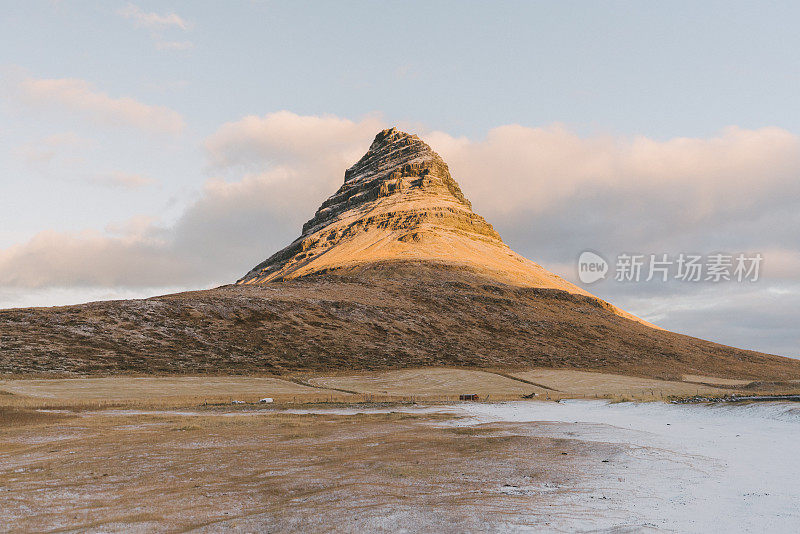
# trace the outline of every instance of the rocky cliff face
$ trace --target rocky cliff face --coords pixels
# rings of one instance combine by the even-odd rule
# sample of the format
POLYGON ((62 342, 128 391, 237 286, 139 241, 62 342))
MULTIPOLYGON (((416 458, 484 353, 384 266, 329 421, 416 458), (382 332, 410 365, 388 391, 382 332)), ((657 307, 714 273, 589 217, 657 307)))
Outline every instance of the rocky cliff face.
POLYGON ((258 265, 240 280, 238 284, 254 284, 291 279, 319 272, 340 271, 378 262, 419 260, 460 266, 489 275, 500 281, 524 287, 552 288, 587 295, 584 291, 512 251, 484 218, 474 212, 442 158, 418 137, 391 128, 379 133, 365 155, 345 172, 344 183, 336 193, 323 203, 312 219, 303 226, 302 235, 290 245, 258 265))

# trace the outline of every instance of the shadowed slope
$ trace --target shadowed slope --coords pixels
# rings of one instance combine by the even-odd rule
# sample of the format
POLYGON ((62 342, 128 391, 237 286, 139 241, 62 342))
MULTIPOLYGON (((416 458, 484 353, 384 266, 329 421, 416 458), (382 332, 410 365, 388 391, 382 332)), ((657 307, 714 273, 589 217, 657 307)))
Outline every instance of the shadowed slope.
POLYGON ((327 372, 429 366, 520 369, 543 367, 594 369, 651 377, 678 379, 684 374, 738 378, 783 380, 800 377, 800 361, 736 349, 652 328, 616 315, 603 301, 558 290, 505 285, 461 267, 426 262, 382 262, 351 269, 259 285, 239 285, 140 300, 101 302, 63 308, 0 310, 0 372, 9 373, 264 373, 282 373, 305 370, 327 372))

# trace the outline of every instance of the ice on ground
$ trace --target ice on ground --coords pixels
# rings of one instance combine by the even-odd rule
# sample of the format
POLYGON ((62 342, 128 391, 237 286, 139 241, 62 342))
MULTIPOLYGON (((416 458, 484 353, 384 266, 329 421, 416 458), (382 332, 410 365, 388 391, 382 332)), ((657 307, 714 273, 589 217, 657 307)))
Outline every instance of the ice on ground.
POLYGON ((539 426, 535 434, 563 438, 627 444, 631 452, 624 458, 608 460, 606 475, 594 481, 590 490, 595 493, 592 505, 600 515, 618 516, 622 511, 622 523, 685 532, 798 532, 800 525, 800 458, 795 448, 800 438, 800 405, 788 403, 763 403, 744 405, 673 405, 658 403, 610 403, 594 401, 563 401, 559 403, 519 402, 495 404, 465 404, 452 407, 451 411, 468 417, 453 423, 461 425, 495 422, 520 422, 549 421, 560 424, 539 426))

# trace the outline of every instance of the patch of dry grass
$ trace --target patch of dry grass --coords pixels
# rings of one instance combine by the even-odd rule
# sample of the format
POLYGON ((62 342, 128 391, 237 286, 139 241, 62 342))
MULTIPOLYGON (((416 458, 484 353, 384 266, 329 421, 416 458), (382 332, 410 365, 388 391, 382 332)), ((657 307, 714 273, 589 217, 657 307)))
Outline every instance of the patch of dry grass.
POLYGON ((575 397, 588 397, 615 398, 624 397, 637 400, 665 400, 671 396, 682 395, 725 393, 726 390, 706 385, 617 374, 566 369, 534 369, 529 371, 513 372, 514 376, 544 385, 558 391, 561 395, 575 397))
POLYGON ((323 376, 308 379, 308 383, 323 387, 346 389, 363 394, 393 396, 446 397, 457 400, 460 394, 477 394, 482 397, 512 396, 518 398, 522 395, 534 392, 541 394, 544 390, 518 380, 493 373, 477 370, 442 368, 422 368, 385 371, 366 372, 358 374, 323 376))
POLYGON ((557 400, 568 398, 626 399, 640 401, 666 401, 671 398, 698 395, 721 395, 739 392, 745 387, 749 393, 790 393, 800 390, 799 382, 754 382, 744 386, 715 387, 704 384, 653 379, 607 373, 562 369, 535 369, 524 371, 483 371, 447 368, 422 368, 319 376, 283 377, 161 377, 139 378, 127 377, 2 380, 0 384, 8 394, 0 395, 0 406, 31 410, 38 409, 89 411, 116 409, 126 410, 217 409, 229 411, 261 409, 297 405, 341 406, 358 405, 388 405, 421 402, 430 404, 458 402, 461 393, 477 393, 481 402, 520 400, 535 392, 535 400, 557 400), (273 397, 274 403, 262 404, 258 401, 265 396, 273 397), (345 389, 359 393, 347 393, 332 388, 345 389))
POLYGON ((682 381, 723 387, 728 386, 745 386, 754 381, 750 380, 743 380, 700 375, 682 375, 682 381))

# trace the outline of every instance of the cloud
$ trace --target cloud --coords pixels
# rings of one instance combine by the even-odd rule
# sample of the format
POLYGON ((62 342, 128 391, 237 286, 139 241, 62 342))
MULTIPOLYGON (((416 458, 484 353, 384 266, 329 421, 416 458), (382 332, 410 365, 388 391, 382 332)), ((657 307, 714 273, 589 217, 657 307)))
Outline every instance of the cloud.
POLYGON ((30 167, 40 171, 46 176, 52 176, 49 171, 56 169, 60 170, 58 180, 71 180, 104 187, 111 187, 129 189, 137 189, 156 184, 156 180, 140 174, 120 171, 113 171, 102 173, 88 174, 76 168, 85 166, 86 159, 76 154, 79 150, 94 147, 96 143, 92 140, 80 136, 72 132, 65 132, 45 137, 39 140, 19 145, 15 150, 16 154, 30 167), (66 169, 75 170, 64 177, 63 171, 66 169))
POLYGON ((143 130, 175 134, 180 133, 185 125, 181 115, 167 107, 144 104, 129 97, 114 98, 95 90, 88 81, 77 79, 46 79, 26 78, 18 84, 18 98, 28 105, 58 111, 67 111, 81 115, 99 124, 110 126, 132 126, 143 130))
POLYGON ((536 129, 513 125, 492 129, 485 139, 474 141, 435 131, 426 137, 446 161, 477 210, 484 215, 523 253, 557 262, 572 261, 579 251, 589 248, 612 254, 625 250, 648 253, 675 252, 711 252, 722 248, 734 251, 793 247, 798 219, 794 206, 800 195, 800 137, 778 128, 748 130, 732 127, 711 138, 658 141, 646 138, 581 137, 559 125, 536 129))
POLYGON ((800 307, 800 284, 793 283, 780 288, 768 285, 745 285, 709 286, 696 291, 654 298, 628 297, 618 299, 618 304, 630 310, 644 310, 643 317, 658 324, 666 329, 733 346, 800 358, 800 332, 796 323, 797 311, 800 307))
POLYGON ((0 286, 36 288, 53 287, 102 287, 163 286, 175 281, 191 279, 191 266, 178 257, 164 253, 164 243, 152 234, 146 238, 137 236, 111 237, 100 232, 90 231, 75 233, 45 231, 38 234, 26 243, 10 247, 0 252, 0 286))
POLYGON ((488 210, 498 214, 519 211, 542 213, 558 209, 575 199, 610 191, 642 204, 656 197, 679 201, 672 206, 686 223, 704 222, 720 213, 759 206, 765 195, 773 195, 785 187, 797 192, 797 174, 800 169, 800 138, 782 129, 770 128, 747 130, 735 127, 727 128, 718 136, 707 139, 679 138, 661 142, 643 137, 630 139, 605 136, 582 138, 559 125, 542 128, 533 128, 511 125, 492 129, 485 140, 471 141, 434 131, 428 138, 450 164, 465 186, 473 189, 488 210))
POLYGON ((484 139, 472 140, 434 131, 424 136, 443 157, 478 212, 487 217, 512 248, 579 284, 574 262, 582 250, 596 250, 612 261, 621 252, 652 254, 760 252, 764 257, 761 280, 755 284, 621 283, 603 282, 585 288, 665 328, 733 345, 797 356, 797 327, 786 323, 786 317, 794 318, 800 308, 800 258, 800 214, 795 207, 800 196, 800 137, 780 128, 744 129, 732 126, 709 138, 679 138, 660 141, 644 137, 580 136, 560 125, 537 128, 510 125, 492 129, 484 139))
MULTIPOLYGON (((560 126, 529 128, 512 125, 491 130, 485 139, 475 141, 435 132, 423 136, 442 154, 478 212, 486 216, 513 245, 531 258, 562 267, 572 265, 579 252, 590 247, 609 256, 622 250, 649 253, 739 251, 764 253, 764 276, 776 279, 798 279, 796 199, 800 197, 800 138, 774 127, 760 130, 729 129, 710 139, 676 139, 660 142, 644 138, 580 137, 560 126)), ((163 253, 182 258, 203 257, 208 280, 247 268, 249 261, 264 257, 296 236, 300 225, 341 183, 344 171, 363 154, 375 133, 385 125, 376 116, 354 121, 333 116, 303 116, 282 110, 262 117, 250 116, 223 125, 203 143, 214 177, 207 180, 199 199, 187 209, 174 227, 156 232, 167 237, 159 246, 163 253), (225 250, 226 259, 206 260, 208 250, 225 250)), ((97 183, 139 188, 154 182, 143 175, 116 172, 96 179, 97 183)))
POLYGON ((143 299, 158 294, 168 294, 178 292, 184 289, 183 286, 167 286, 159 285, 154 287, 144 287, 132 289, 122 288, 92 287, 47 287, 35 289, 25 288, 14 288, 6 289, 0 288, 0 309, 41 306, 43 302, 47 306, 61 306, 84 302, 130 299, 143 299))
POLYGON ((150 30, 150 36, 156 48, 162 50, 185 51, 191 49, 194 45, 191 41, 183 40, 166 39, 163 35, 171 30, 188 31, 192 25, 176 13, 160 14, 152 12, 147 12, 135 5, 130 3, 117 11, 119 15, 131 21, 134 27, 150 30))
POLYGON ((343 162, 342 172, 365 152, 364 141, 368 143, 382 127, 382 121, 377 117, 368 117, 362 121, 356 122, 330 115, 316 116, 300 116, 285 110, 261 117, 248 116, 237 121, 224 124, 205 141, 205 148, 212 164, 218 167, 279 165, 289 163, 302 165, 309 161, 335 158, 343 162))
POLYGON ((158 29, 177 28, 183 30, 189 30, 190 23, 175 13, 161 14, 143 11, 140 7, 130 3, 116 12, 123 17, 133 22, 134 26, 152 29, 158 29))
POLYGON ((41 144, 53 147, 89 147, 94 145, 94 141, 78 135, 73 132, 61 132, 63 133, 54 134, 46 137, 41 140, 41 144))
MULTIPOLYGON (((151 219, 138 217, 134 222, 109 226, 106 232, 63 233, 52 231, 42 232, 28 242, 0 251, 0 286, 36 288, 82 286, 91 287, 134 288, 183 285, 187 286, 229 282, 241 276, 251 267, 296 237, 303 222, 311 217, 321 202, 337 189, 343 180, 344 170, 363 153, 382 124, 375 118, 353 121, 331 117, 311 117, 279 112, 261 117, 250 117, 223 125, 206 143, 209 160, 218 174, 236 173, 238 180, 229 182, 220 177, 211 178, 205 184, 200 198, 185 211, 174 226, 165 229, 151 219)), ((117 181, 137 183, 139 179, 120 174, 117 181)))

